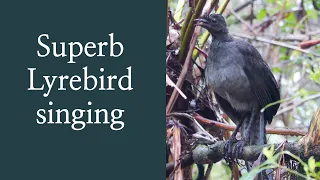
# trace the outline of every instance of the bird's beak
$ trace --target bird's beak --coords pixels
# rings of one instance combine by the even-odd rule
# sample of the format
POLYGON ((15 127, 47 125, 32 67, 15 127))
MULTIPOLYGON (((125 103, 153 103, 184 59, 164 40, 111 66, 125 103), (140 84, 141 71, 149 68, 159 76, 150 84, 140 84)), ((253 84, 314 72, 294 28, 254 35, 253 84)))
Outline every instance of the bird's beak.
POLYGON ((197 23, 194 25, 198 26, 202 26, 207 24, 210 22, 208 20, 202 18, 196 19, 193 21, 197 23))

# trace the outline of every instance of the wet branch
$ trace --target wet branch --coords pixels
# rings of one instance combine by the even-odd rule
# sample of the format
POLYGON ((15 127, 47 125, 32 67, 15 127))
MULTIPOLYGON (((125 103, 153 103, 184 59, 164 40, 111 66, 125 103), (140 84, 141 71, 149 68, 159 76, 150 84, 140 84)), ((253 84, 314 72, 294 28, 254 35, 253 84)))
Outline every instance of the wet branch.
MULTIPOLYGON (((198 145, 193 151, 193 152, 181 158, 181 168, 186 167, 192 165, 193 163, 202 164, 207 164, 214 163, 218 162, 224 158, 224 149, 225 141, 218 141, 217 143, 210 145, 198 145)), ((305 162, 309 157, 314 156, 317 162, 320 160, 320 145, 315 146, 310 149, 307 154, 305 154, 304 147, 303 143, 296 142, 294 143, 286 143, 283 149, 289 151, 299 157, 305 162)), ((265 145, 257 146, 258 145, 250 146, 245 146, 242 154, 239 154, 239 158, 248 161, 255 161, 259 156, 263 149, 263 148, 272 146, 270 143, 265 145)), ((172 172, 174 165, 173 161, 166 165, 166 170, 167 176, 172 172)), ((275 149, 283 144, 274 144, 275 149)), ((277 148, 279 149, 274 152, 276 153, 281 151, 281 148, 277 148)), ((286 158, 291 158, 290 156, 286 158)))

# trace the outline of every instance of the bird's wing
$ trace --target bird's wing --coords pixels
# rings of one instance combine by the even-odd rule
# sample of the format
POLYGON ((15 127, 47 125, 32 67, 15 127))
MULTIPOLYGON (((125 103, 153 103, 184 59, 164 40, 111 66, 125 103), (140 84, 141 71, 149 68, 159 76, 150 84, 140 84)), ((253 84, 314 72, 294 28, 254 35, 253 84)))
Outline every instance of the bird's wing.
POLYGON ((214 93, 216 100, 223 112, 228 115, 228 117, 232 119, 232 121, 239 121, 241 120, 237 118, 242 118, 238 115, 241 115, 235 110, 234 110, 228 101, 224 99, 216 93, 214 93))
MULTIPOLYGON (((248 62, 240 62, 243 69, 248 79, 256 97, 257 97, 258 101, 262 108, 271 103, 279 100, 280 98, 279 88, 275 79, 268 65, 263 59, 257 49, 254 48, 251 44, 247 43, 239 43, 237 47, 243 56, 245 61, 250 61, 248 62)), ((279 104, 266 108, 265 113, 265 120, 268 120, 269 123, 271 123, 273 116, 276 114, 279 107, 279 104)))

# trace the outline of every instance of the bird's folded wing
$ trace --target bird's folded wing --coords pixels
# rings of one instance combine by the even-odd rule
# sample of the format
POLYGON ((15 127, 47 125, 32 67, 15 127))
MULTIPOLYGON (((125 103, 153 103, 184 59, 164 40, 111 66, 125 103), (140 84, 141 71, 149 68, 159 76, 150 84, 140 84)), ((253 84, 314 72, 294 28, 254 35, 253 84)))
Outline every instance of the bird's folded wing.
MULTIPOLYGON (((246 61, 251 61, 243 64, 242 63, 242 67, 249 80, 251 86, 258 101, 262 108, 269 104, 279 100, 280 99, 279 88, 275 79, 269 67, 266 63, 262 58, 258 51, 251 45, 239 48, 240 51, 244 57, 246 61)), ((273 117, 276 113, 279 107, 279 103, 266 109, 265 112, 265 120, 268 120, 269 123, 271 123, 273 117)))

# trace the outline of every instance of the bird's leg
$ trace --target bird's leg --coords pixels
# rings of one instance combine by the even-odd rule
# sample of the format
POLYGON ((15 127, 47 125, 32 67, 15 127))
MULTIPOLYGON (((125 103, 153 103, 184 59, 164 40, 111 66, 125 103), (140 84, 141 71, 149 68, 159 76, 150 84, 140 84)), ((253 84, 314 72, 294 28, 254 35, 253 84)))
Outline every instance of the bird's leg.
POLYGON ((249 141, 249 139, 250 135, 249 135, 252 128, 251 128, 253 124, 254 120, 255 121, 257 113, 256 108, 253 108, 248 125, 246 129, 244 130, 244 134, 242 136, 241 140, 237 142, 236 146, 234 148, 232 153, 234 157, 238 158, 240 153, 241 155, 243 152, 244 145, 246 145, 249 141))
POLYGON ((229 139, 226 142, 224 148, 224 152, 226 156, 232 159, 232 143, 233 145, 236 141, 237 142, 236 136, 245 119, 246 118, 242 118, 239 123, 236 127, 229 139))

